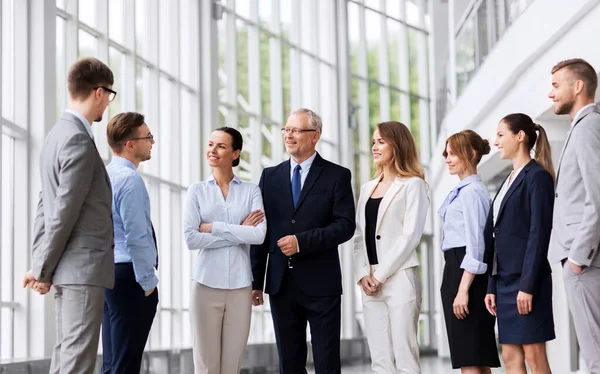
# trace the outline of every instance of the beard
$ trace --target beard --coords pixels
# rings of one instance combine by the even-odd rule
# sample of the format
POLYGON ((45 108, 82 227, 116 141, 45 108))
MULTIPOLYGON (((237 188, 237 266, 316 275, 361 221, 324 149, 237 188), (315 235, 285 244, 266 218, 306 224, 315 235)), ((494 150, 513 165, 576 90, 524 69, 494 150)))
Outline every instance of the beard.
POLYGON ((567 102, 555 107, 554 112, 556 113, 554 114, 561 115, 570 114, 571 111, 574 105, 574 102, 567 102))

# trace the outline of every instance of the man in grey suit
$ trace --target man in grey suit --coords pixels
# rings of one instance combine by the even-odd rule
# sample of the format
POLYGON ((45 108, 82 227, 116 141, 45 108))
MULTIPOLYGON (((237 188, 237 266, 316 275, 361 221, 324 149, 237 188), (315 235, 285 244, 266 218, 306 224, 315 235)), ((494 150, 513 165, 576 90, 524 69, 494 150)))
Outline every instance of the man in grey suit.
POLYGON ((591 373, 600 373, 600 259, 598 255, 600 240, 600 176, 597 171, 600 160, 600 113, 595 104, 595 93, 598 83, 598 78, 593 66, 581 59, 571 59, 559 63, 552 70, 552 90, 548 96, 554 101, 554 113, 559 114, 569 114, 572 121, 558 165, 553 220, 553 229, 551 238, 549 256, 551 263, 562 262, 567 301, 574 321, 576 333, 583 356, 591 373))
POLYGON ((52 284, 55 288, 57 339, 52 358, 50 374, 94 373, 95 364, 104 304, 104 292, 106 288, 112 288, 114 283, 114 265, 111 185, 103 161, 96 148, 90 124, 100 121, 105 110, 116 94, 112 89, 114 79, 112 71, 102 62, 94 58, 87 58, 77 61, 70 69, 68 75, 69 107, 46 136, 40 158, 40 173, 42 189, 34 225, 34 238, 32 252, 32 269, 25 275, 24 286, 28 285, 44 295, 52 284))

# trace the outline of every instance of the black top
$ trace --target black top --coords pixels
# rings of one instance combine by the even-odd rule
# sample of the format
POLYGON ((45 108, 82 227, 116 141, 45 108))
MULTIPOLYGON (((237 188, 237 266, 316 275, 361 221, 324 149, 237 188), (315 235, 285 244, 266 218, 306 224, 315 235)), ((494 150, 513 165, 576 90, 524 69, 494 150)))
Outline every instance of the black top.
POLYGON ((365 234, 367 254, 370 264, 373 265, 378 264, 378 261, 376 249, 376 229, 379 206, 381 202, 382 198, 368 198, 365 208, 365 234))

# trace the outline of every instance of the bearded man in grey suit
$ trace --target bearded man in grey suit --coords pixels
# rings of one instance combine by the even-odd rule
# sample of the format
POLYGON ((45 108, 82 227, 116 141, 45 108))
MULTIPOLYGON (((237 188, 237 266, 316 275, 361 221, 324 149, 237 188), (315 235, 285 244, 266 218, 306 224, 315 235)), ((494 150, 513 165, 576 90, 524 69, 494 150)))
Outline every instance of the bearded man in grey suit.
POLYGON ((553 220, 553 229, 551 238, 549 256, 551 263, 563 262, 563 275, 568 305, 573 317, 576 333, 583 356, 591 373, 600 373, 600 291, 600 258, 598 254, 600 242, 600 176, 597 169, 600 164, 600 113, 595 104, 595 94, 598 84, 598 78, 593 66, 581 59, 571 59, 559 63, 552 70, 552 90, 548 96, 554 101, 554 113, 559 114, 569 114, 572 121, 558 165, 553 220))
POLYGON ((86 58, 78 61, 70 68, 68 75, 69 107, 46 136, 40 158, 40 173, 42 189, 34 225, 34 238, 32 250, 32 270, 26 273, 23 284, 31 287, 42 294, 47 293, 52 284, 55 288, 57 340, 53 353, 50 374, 74 373, 89 374, 94 373, 104 302, 104 292, 106 288, 112 288, 114 283, 114 265, 111 185, 103 162, 94 143, 91 123, 100 121, 105 110, 116 94, 112 89, 114 79, 112 71, 102 62, 94 58, 86 58))

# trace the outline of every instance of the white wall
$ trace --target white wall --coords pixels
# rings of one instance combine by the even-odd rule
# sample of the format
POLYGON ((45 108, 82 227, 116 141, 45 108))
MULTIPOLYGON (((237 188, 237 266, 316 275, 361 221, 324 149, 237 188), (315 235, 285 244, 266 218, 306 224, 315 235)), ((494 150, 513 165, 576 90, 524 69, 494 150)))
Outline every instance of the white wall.
MULTIPOLYGON (((584 58, 598 70, 600 66, 600 50, 597 46, 597 37, 600 33, 600 0, 539 0, 532 3, 503 36, 457 101, 455 106, 447 115, 442 126, 442 134, 433 155, 441 153, 447 136, 467 128, 473 129, 492 142, 497 122, 505 115, 515 112, 523 112, 530 115, 546 128, 554 148, 553 154, 558 156, 570 122, 568 118, 556 116, 549 111, 552 103, 547 97, 551 87, 551 68, 561 60, 576 57, 584 58)), ((548 345, 550 362, 554 372, 563 373, 572 372, 568 353, 571 348, 569 322, 560 268, 554 265, 554 306, 557 339, 548 345)), ((431 160, 431 185, 435 186, 432 196, 432 205, 437 209, 449 191, 458 181, 447 173, 441 156, 431 160)), ((509 164, 497 157, 496 150, 492 148, 492 153, 481 161, 480 172, 486 181, 493 178, 509 164)), ((442 323, 441 308, 438 307, 438 345, 441 355, 447 355, 445 330, 442 323)), ((439 286, 443 265, 443 258, 438 250, 435 263, 436 283, 434 290, 439 286)), ((437 214, 434 218, 435 233, 440 233, 440 221, 437 214)), ((439 234, 435 240, 435 245, 439 246, 439 234)))

